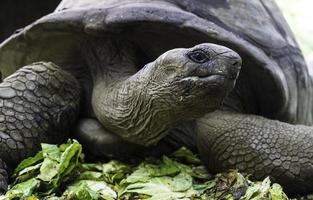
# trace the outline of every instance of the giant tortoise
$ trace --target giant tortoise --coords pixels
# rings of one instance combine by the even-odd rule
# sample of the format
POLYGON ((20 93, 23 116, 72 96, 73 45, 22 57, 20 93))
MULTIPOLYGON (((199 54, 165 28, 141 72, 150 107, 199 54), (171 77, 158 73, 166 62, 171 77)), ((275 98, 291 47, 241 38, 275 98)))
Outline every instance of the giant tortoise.
POLYGON ((72 127, 77 127, 76 135, 90 152, 100 155, 121 157, 134 154, 145 155, 151 153, 167 152, 184 145, 199 152, 203 161, 210 171, 217 172, 231 168, 236 168, 251 175, 255 180, 268 176, 283 185, 288 193, 303 193, 313 191, 313 130, 310 126, 313 122, 312 113, 312 83, 301 52, 279 9, 273 0, 218 0, 63 0, 55 12, 40 19, 12 36, 0 45, 0 68, 5 79, 0 86, 0 150, 2 181, 1 185, 5 190, 7 177, 6 164, 10 170, 19 161, 37 150, 40 142, 59 142, 68 137, 72 127))

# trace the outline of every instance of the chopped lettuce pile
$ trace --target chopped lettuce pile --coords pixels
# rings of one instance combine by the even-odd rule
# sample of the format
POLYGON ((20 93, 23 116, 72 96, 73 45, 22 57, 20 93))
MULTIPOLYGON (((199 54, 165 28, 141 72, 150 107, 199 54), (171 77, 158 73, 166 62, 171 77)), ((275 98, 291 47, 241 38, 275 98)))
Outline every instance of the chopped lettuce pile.
POLYGON ((252 182, 235 170, 213 176, 209 174, 201 164, 199 158, 190 151, 184 148, 181 149, 169 156, 164 156, 160 159, 152 158, 148 158, 138 164, 128 164, 113 160, 107 163, 84 163, 81 144, 74 140, 69 140, 66 144, 60 145, 42 144, 42 150, 34 156, 23 161, 15 170, 13 177, 14 182, 10 187, 7 193, 0 198, 6 200, 17 199, 36 200, 40 199, 47 200, 112 200, 119 199, 123 200, 138 199, 163 200, 182 200, 187 199, 202 200, 206 199, 247 200, 284 200, 289 198, 284 193, 280 185, 276 184, 271 185, 269 178, 267 178, 262 182, 252 182))

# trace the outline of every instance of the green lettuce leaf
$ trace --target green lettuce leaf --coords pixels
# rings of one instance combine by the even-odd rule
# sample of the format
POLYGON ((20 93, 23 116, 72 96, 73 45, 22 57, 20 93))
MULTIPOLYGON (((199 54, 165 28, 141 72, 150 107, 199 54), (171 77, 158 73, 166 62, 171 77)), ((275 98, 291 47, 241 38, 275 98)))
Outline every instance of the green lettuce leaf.
POLYGON ((63 198, 79 200, 113 200, 117 198, 117 196, 116 192, 111 189, 105 182, 101 181, 81 180, 69 186, 65 192, 64 193, 62 197, 63 198))
POLYGON ((10 189, 4 196, 0 196, 0 200, 22 199, 31 200, 100 200, 113 200, 118 199, 127 200, 136 199, 169 200, 189 199, 198 200, 214 199, 269 200, 284 200, 288 199, 281 187, 277 184, 271 185, 269 177, 262 182, 252 182, 237 171, 233 170, 213 176, 209 174, 205 168, 199 161, 197 156, 187 149, 183 148, 168 157, 164 155, 161 159, 151 158, 144 160, 140 163, 127 164, 113 160, 106 163, 83 163, 82 156, 82 147, 76 140, 70 140, 65 144, 60 145, 42 144, 42 151, 35 156, 25 160, 16 168, 14 176, 15 180, 10 189))
POLYGON ((6 200, 17 199, 25 198, 31 196, 35 190, 39 187, 40 181, 37 179, 35 177, 24 182, 14 185, 5 195, 5 196, 0 197, 0 199, 6 200))

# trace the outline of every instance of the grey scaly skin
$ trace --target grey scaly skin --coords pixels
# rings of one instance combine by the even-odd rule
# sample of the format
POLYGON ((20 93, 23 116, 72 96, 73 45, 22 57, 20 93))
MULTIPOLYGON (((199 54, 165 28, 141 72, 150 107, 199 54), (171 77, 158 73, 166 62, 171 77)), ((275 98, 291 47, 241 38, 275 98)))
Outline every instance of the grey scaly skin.
MULTIPOLYGON (((128 73, 120 74, 118 78, 111 75, 111 83, 108 83, 108 77, 106 74, 108 63, 103 63, 104 67, 95 67, 96 63, 88 62, 92 72, 94 80, 94 86, 92 94, 92 104, 96 117, 103 126, 109 131, 118 135, 124 139, 130 142, 145 146, 150 146, 157 143, 161 139, 175 126, 180 122, 197 118, 215 110, 220 106, 222 101, 228 93, 234 87, 235 79, 237 78, 241 64, 241 60, 238 54, 227 48, 222 46, 211 44, 201 44, 189 49, 176 49, 168 51, 162 55, 153 62, 147 64, 135 74, 130 76, 128 73)), ((93 45, 95 49, 91 52, 104 52, 100 50, 106 47, 102 45, 93 45)), ((88 54, 87 58, 94 60, 92 57, 101 57, 101 55, 94 55, 88 54)), ((119 70, 123 71, 123 63, 117 63, 119 70)), ((128 62, 128 70, 132 63, 128 62)))
MULTIPOLYGON (((186 145, 199 150, 201 156, 209 170, 213 172, 220 172, 226 169, 238 169, 251 175, 253 179, 259 180, 267 176, 271 176, 273 180, 283 185, 286 191, 291 194, 298 193, 306 193, 312 190, 310 186, 313 181, 312 144, 312 128, 307 126, 301 126, 289 124, 251 114, 243 114, 255 112, 249 109, 254 105, 247 105, 240 99, 247 99, 251 94, 248 83, 244 78, 236 87, 236 93, 229 96, 224 103, 221 110, 202 117, 200 116, 211 109, 204 109, 205 102, 210 103, 215 102, 212 98, 206 99, 196 98, 191 101, 200 107, 188 112, 189 105, 185 102, 183 109, 179 107, 179 95, 173 97, 174 91, 166 87, 166 74, 162 73, 161 83, 154 80, 161 89, 167 88, 167 92, 162 97, 163 91, 158 88, 151 89, 159 97, 168 101, 161 101, 163 104, 156 104, 156 109, 165 108, 172 116, 162 115, 161 119, 156 116, 134 115, 120 115, 131 117, 127 119, 119 117, 108 119, 111 114, 101 117, 102 110, 97 116, 100 123, 95 120, 95 122, 104 125, 94 129, 98 134, 91 140, 86 131, 79 131, 81 137, 88 147, 96 140, 96 148, 90 148, 91 152, 95 152, 103 146, 122 146, 125 151, 118 156, 125 153, 134 154, 138 152, 143 155, 156 152, 152 149, 163 149, 166 153, 180 146, 186 145), (137 135, 138 126, 133 127, 119 121, 123 119, 127 122, 137 122, 132 117, 146 116, 142 119, 150 119, 154 122, 161 122, 153 124, 143 131, 149 136, 137 135), (177 132, 177 125, 182 124, 196 128, 190 132, 187 127, 177 132), (124 139, 140 145, 152 146, 147 148, 129 143, 125 143, 124 139), (163 131, 168 135, 164 138, 163 131), (160 142, 153 148, 156 141, 160 142), (105 141, 104 137, 111 138, 105 141), (114 133, 119 134, 113 138, 114 133), (197 140, 196 145, 192 140, 197 140), (194 121, 195 117, 200 119, 194 121), (185 117, 182 121, 181 117, 185 117)), ((107 98, 103 95, 101 98, 112 103, 95 110, 118 108, 114 105, 130 107, 136 114, 137 109, 125 104, 125 102, 136 102, 136 90, 132 91, 137 85, 122 85, 131 79, 126 74, 125 82, 114 82, 110 88, 117 94, 121 91, 127 91, 120 100, 107 98), (131 90, 123 90, 129 86, 131 90), (130 101, 124 101, 126 96, 130 101)), ((214 63, 218 66, 228 66, 218 64, 214 57, 222 60, 226 58, 221 53, 221 57, 210 55, 209 63, 214 63)), ((149 74, 149 68, 144 68, 131 78, 135 82, 140 73, 149 74)), ((111 155, 117 152, 109 147, 106 152, 111 155)), ((146 84, 143 89, 138 91, 149 91, 146 84)), ((149 79, 149 76, 143 76, 142 80, 149 79)), ((181 73, 178 69, 174 69, 177 74, 181 73)), ((176 87, 181 91, 185 88, 176 87)), ((125 112, 120 106, 119 111, 125 112)), ((139 88, 143 82, 139 82, 139 88)), ((165 58, 162 55, 159 59, 165 58)), ((215 91, 217 95, 221 93, 215 91)))
MULTIPOLYGON (((110 70, 110 63, 104 63, 107 67, 102 69, 90 66, 93 73, 94 87, 92 97, 92 103, 96 116, 104 127, 128 141, 145 146, 157 143, 173 127, 181 121, 195 118, 217 109, 229 91, 233 88, 241 66, 241 60, 238 54, 227 48, 212 44, 202 44, 189 49, 176 49, 166 52, 153 62, 148 64, 135 74, 131 76, 114 76, 114 72, 108 75, 113 78, 109 84, 105 70, 110 70)), ((4 165, 7 164, 11 170, 23 159, 35 153, 42 142, 59 143, 67 137, 70 129, 78 118, 81 95, 81 90, 77 80, 72 75, 53 64, 41 62, 24 67, 5 79, 0 85, 0 113, 1 149, 0 153, 1 163, 1 186, 4 191, 7 186, 7 170, 4 165)), ((119 52, 113 52, 122 55, 124 48, 119 52)), ((131 64, 127 58, 125 63, 131 64)), ((124 63, 116 63, 122 67, 124 63)), ((126 75, 128 70, 123 74, 126 75)))
POLYGON ((15 73, 5 79, 0 85, 0 148, 0 189, 5 192, 7 185, 8 171, 12 170, 22 159, 31 156, 39 150, 40 143, 45 142, 59 143, 68 137, 69 127, 73 126, 79 112, 80 86, 73 76, 51 63, 36 63, 22 68, 15 73))
POLYGON ((273 181, 280 183, 289 194, 303 194, 312 191, 313 175, 313 131, 312 127, 300 125, 293 125, 275 120, 271 120, 260 116, 244 114, 226 111, 219 111, 208 114, 197 121, 198 145, 202 160, 207 167, 213 172, 220 172, 226 169, 238 169, 242 172, 250 174, 253 179, 260 180, 267 176, 271 177, 273 181))
MULTIPOLYGON (((297 126, 254 115, 241 114, 237 100, 230 96, 222 108, 229 111, 218 111, 210 113, 220 107, 223 100, 234 85, 241 65, 240 57, 234 52, 224 47, 211 44, 202 44, 189 49, 175 49, 165 53, 155 60, 136 72, 136 53, 132 51, 131 45, 119 48, 108 42, 108 46, 100 45, 92 45, 85 55, 92 73, 93 82, 92 105, 97 119, 84 119, 79 125, 78 136, 91 152, 97 152, 99 148, 98 155, 114 155, 117 146, 123 147, 125 154, 129 148, 131 152, 149 151, 158 148, 162 149, 174 143, 172 139, 176 138, 179 143, 192 134, 196 134, 197 142, 202 159, 211 171, 216 172, 231 168, 237 168, 244 172, 251 173, 253 178, 259 179, 265 176, 270 175, 285 187, 289 193, 302 193, 310 191, 313 171, 312 154, 312 128, 305 126, 297 126), (185 131, 189 128, 176 129, 182 124, 196 127, 195 131, 185 131), (87 120, 93 120, 92 133, 82 129, 92 123, 87 120), (122 73, 115 69, 119 65, 122 73), (116 55, 109 57, 105 57, 100 55, 116 55), (172 135, 176 136, 167 140, 172 135)), ((2 145, 7 151, 1 155, 3 189, 5 189, 7 173, 4 165, 8 164, 10 168, 22 159, 34 153, 38 148, 40 142, 59 142, 62 138, 67 137, 66 130, 78 118, 80 90, 76 80, 68 73, 51 64, 41 63, 21 69, 1 83, 2 97, 5 102, 2 107, 4 121, 1 126, 6 125, 3 136, 6 140, 2 145), (21 127, 23 131, 14 132, 19 125, 19 120, 9 119, 10 113, 9 108, 16 109, 26 109, 28 105, 32 105, 32 110, 38 108, 28 115, 42 123, 42 127, 35 123, 29 127, 24 120, 21 127), (25 106, 14 108, 14 93, 23 100, 25 106), (60 87, 55 86, 55 76, 64 86, 63 90, 59 91, 60 87), (31 130, 30 134, 37 134, 30 139, 26 136, 27 130, 31 130), (30 81, 35 87, 27 88, 27 82, 31 87, 30 81), (31 77, 27 73, 35 74, 36 79, 31 77), (48 98, 54 93, 56 98, 48 98), (37 86, 44 88, 38 91, 37 86), (50 115, 43 115, 51 111, 50 115), (61 121, 59 116, 64 116, 61 121)), ((29 114, 28 110, 25 115, 29 114)))
MULTIPOLYGON (((130 145, 131 152, 150 153, 146 149, 170 150, 184 144, 196 151, 196 140, 205 141, 228 135, 236 141, 236 148, 247 147, 238 152, 231 142, 220 143, 219 147, 213 149, 206 143, 199 146, 202 157, 210 161, 211 152, 216 152, 222 165, 228 168, 239 168, 249 173, 255 168, 253 174, 255 178, 272 175, 287 189, 292 192, 311 192, 312 188, 306 187, 312 183, 311 171, 312 167, 309 161, 313 158, 309 153, 305 156, 300 150, 294 155, 285 156, 286 151, 279 153, 280 149, 297 148, 289 144, 290 136, 285 134, 285 129, 301 134, 302 128, 290 124, 313 124, 312 100, 313 96, 312 81, 308 73, 305 61, 294 37, 274 0, 261 0, 251 1, 239 0, 227 1, 205 0, 162 0, 154 1, 132 0, 86 0, 63 0, 54 13, 42 18, 13 36, 0 45, 0 67, 5 77, 11 74, 20 67, 35 61, 53 61, 76 77, 82 88, 83 96, 77 136, 91 152, 103 155, 116 153, 116 146, 123 147, 122 155, 130 145), (194 45, 202 42, 214 42, 228 46, 239 52, 243 60, 243 65, 234 90, 224 101, 220 111, 202 118, 200 124, 195 120, 182 121, 172 128, 163 118, 150 118, 156 123, 165 123, 164 127, 169 126, 169 131, 160 131, 161 135, 168 133, 156 146, 146 147, 134 145, 121 138, 132 140, 131 134, 138 133, 136 128, 119 126, 121 119, 113 109, 128 107, 127 103, 122 101, 116 102, 110 97, 104 106, 99 106, 96 100, 104 99, 106 94, 94 95, 93 107, 103 107, 104 114, 92 112, 91 90, 107 91, 109 95, 115 93, 122 98, 137 102, 135 88, 130 88, 129 93, 121 88, 127 88, 122 79, 129 80, 142 66, 169 49, 194 45), (240 160, 243 154, 252 154, 263 160, 246 161, 247 166, 240 160), (125 40, 120 42, 107 42, 97 41, 102 37, 107 39, 112 36, 125 40), (285 142, 277 145, 275 140, 268 139, 264 131, 285 142), (257 138, 252 142, 260 145, 252 145, 250 141, 239 136, 248 133, 250 138, 257 138), (78 48, 85 37, 95 41, 78 48), (300 189, 299 191, 285 180, 294 180, 300 189), (233 152, 229 162, 226 158, 230 155, 225 151, 219 153, 219 148, 233 152), (274 146, 275 158, 270 154, 268 146, 274 146), (89 77, 87 65, 92 70, 93 78, 89 77), (276 128, 269 130, 263 124, 269 124, 276 128), (283 169, 284 173, 276 173, 273 169, 283 169), (270 119, 276 119, 289 124, 281 123, 270 119), (126 41, 132 41, 133 45, 127 45, 126 41), (136 45, 141 52, 136 54, 136 45), (211 120, 220 122, 212 125, 211 120), (300 181, 298 176, 307 177, 300 181), (238 128, 240 124, 245 124, 245 127, 238 128), (130 134, 124 132, 130 128, 130 134), (260 146, 266 149, 265 154, 260 146), (92 85, 101 84, 97 88, 92 85), (196 129, 199 129, 198 139, 196 129)), ((311 143, 310 134, 305 134, 307 139, 297 141, 302 148, 311 143)), ((141 118, 134 115, 128 118, 139 124, 141 118)), ((170 106, 176 105, 180 98, 173 98, 170 106)), ((220 171, 216 166, 208 165, 211 170, 220 171)), ((143 110, 135 106, 131 110, 143 110)), ((151 141, 143 141, 147 146, 151 141)), ((156 141, 160 138, 154 133, 156 141)), ((161 125, 151 124, 156 128, 161 125)), ((156 104, 154 108, 163 106, 156 104)), ((304 128, 310 132, 310 127, 304 128)), ((145 121, 149 116, 144 115, 145 121)), ((164 96, 169 97, 174 93, 164 96)), ((139 139, 134 142, 140 143, 139 139)))
POLYGON ((134 48, 125 41, 121 42, 110 40, 99 40, 95 42, 91 40, 84 44, 84 55, 91 70, 94 84, 92 95, 92 104, 96 117, 81 119, 78 125, 77 136, 87 149, 94 154, 99 156, 103 155, 124 158, 137 156, 142 157, 148 155, 157 155, 169 153, 181 146, 186 146, 196 151, 195 140, 192 122, 186 122, 201 116, 218 108, 226 95, 231 89, 240 69, 241 61, 239 55, 227 48, 212 44, 203 44, 190 49, 176 49, 165 53, 153 62, 148 64, 137 73, 133 75, 137 70, 134 48), (202 60, 197 63, 190 59, 197 54, 202 60), (170 135, 163 141, 159 142, 165 135, 170 135))

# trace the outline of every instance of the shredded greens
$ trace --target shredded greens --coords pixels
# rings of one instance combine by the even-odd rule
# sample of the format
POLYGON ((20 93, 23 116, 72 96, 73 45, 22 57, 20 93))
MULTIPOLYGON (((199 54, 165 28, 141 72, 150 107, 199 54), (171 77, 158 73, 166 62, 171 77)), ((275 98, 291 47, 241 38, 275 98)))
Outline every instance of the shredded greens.
POLYGON ((182 148, 171 155, 160 158, 149 158, 136 165, 132 164, 124 163, 114 160, 107 163, 84 163, 82 157, 82 147, 76 140, 70 140, 65 144, 61 145, 41 144, 42 150, 33 157, 26 159, 15 169, 13 177, 14 181, 6 194, 0 197, 0 200, 22 199, 31 200, 113 200, 118 199, 125 200, 138 199, 161 200, 183 200, 187 199, 202 200, 208 199, 245 200, 288 200, 280 185, 276 184, 271 185, 269 177, 262 182, 251 182, 241 174, 234 170, 213 176, 209 174, 201 163, 198 157, 186 148, 182 148))

